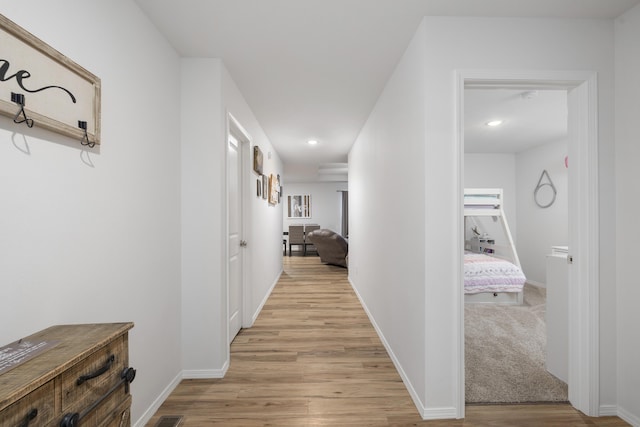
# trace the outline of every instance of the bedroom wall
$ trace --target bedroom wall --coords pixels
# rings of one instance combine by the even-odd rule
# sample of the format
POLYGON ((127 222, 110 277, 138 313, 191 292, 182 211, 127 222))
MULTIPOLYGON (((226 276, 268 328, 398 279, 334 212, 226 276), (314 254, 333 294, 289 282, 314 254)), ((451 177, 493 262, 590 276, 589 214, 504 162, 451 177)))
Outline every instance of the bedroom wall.
MULTIPOLYGON (((540 285, 545 286, 546 282, 546 257, 551 251, 551 246, 558 245, 566 246, 568 242, 568 177, 569 171, 564 164, 564 159, 567 154, 567 140, 550 143, 516 154, 517 200, 517 211, 519 227, 517 231, 517 246, 523 270, 529 282, 540 285), (556 200, 550 207, 543 209, 536 205, 533 197, 533 193, 543 170, 546 170, 557 191, 556 200)), ((544 193, 550 188, 546 187, 539 191, 540 202, 544 202, 551 193, 544 193)), ((545 177, 544 182, 548 182, 545 177)))
MULTIPOLYGON (((514 154, 500 153, 464 153, 464 188, 503 188, 504 210, 512 237, 517 245, 517 235, 518 225, 516 207, 516 158, 514 154)), ((467 219, 467 229, 478 224, 478 230, 489 233, 498 245, 508 245, 508 241, 503 231, 500 223, 495 221, 490 217, 484 218, 476 217, 467 219)), ((470 232, 467 237, 471 236, 470 232)))
POLYGON ((640 155, 638 120, 640 113, 640 86, 636 83, 640 72, 640 46, 637 41, 640 40, 640 6, 637 6, 616 20, 616 44, 615 48, 616 68, 616 184, 616 215, 617 229, 616 236, 617 244, 615 256, 607 255, 616 260, 617 278, 618 372, 618 403, 620 416, 633 425, 640 425, 640 371, 637 366, 637 362, 640 358, 640 343, 636 326, 640 324, 640 312, 637 307, 640 296, 640 288, 638 284, 637 261, 635 256, 640 235, 637 218, 640 207, 637 184, 640 180, 640 171, 637 166, 640 155))
POLYGON ((426 17, 427 58, 425 103, 427 103, 425 149, 427 153, 425 200, 438 200, 438 209, 444 214, 426 218, 426 235, 438 245, 427 245, 425 262, 437 259, 434 267, 438 274, 429 271, 426 277, 427 317, 437 319, 438 330, 427 330, 426 338, 430 348, 445 349, 441 363, 428 362, 427 375, 438 375, 447 381, 427 383, 427 401, 440 400, 443 405, 456 406, 457 402, 449 384, 456 383, 455 328, 455 314, 452 308, 456 301, 455 289, 443 290, 443 283, 454 283, 459 270, 458 255, 450 238, 456 231, 456 141, 455 137, 456 121, 454 74, 456 70, 488 69, 505 70, 592 70, 598 73, 599 96, 598 103, 600 210, 600 280, 601 287, 600 310, 600 397, 601 409, 608 411, 616 402, 616 347, 615 340, 616 322, 615 283, 615 212, 612 208, 615 198, 610 190, 614 184, 613 153, 613 22, 608 20, 435 17, 426 17))
POLYGON ((347 190, 348 186, 347 182, 328 182, 308 183, 286 183, 283 188, 284 192, 282 201, 283 215, 283 230, 287 232, 289 225, 295 224, 318 224, 322 227, 341 233, 342 199, 342 195, 338 190, 347 190), (312 218, 306 219, 291 219, 287 217, 287 196, 292 195, 304 195, 306 194, 311 195, 311 204, 312 218))
POLYGON ((54 324, 133 321, 135 325, 130 334, 130 362, 138 371, 132 387, 133 401, 132 418, 137 421, 181 370, 180 339, 180 125, 179 59, 176 53, 131 0, 115 0, 104 2, 34 0, 29 2, 2 2, 3 14, 102 79, 102 146, 84 149, 78 142, 41 129, 15 125, 10 118, 0 117, 0 189, 2 212, 0 224, 0 280, 2 291, 0 302, 0 346, 54 324))
MULTIPOLYGON (((425 264, 425 239, 438 242, 425 233, 425 217, 429 211, 428 218, 442 211, 441 207, 425 206, 425 147, 424 143, 425 93, 425 24, 421 25, 386 85, 349 154, 349 183, 350 235, 349 278, 411 394, 420 412, 431 411, 429 417, 444 417, 439 409, 446 395, 427 401, 425 395, 425 361, 440 367, 444 361, 434 360, 434 356, 451 357, 444 347, 436 348, 425 342, 425 275, 432 263, 425 264)), ((440 382, 440 374, 429 378, 436 386, 451 387, 440 382)), ((435 320, 429 315, 430 325, 435 320)))

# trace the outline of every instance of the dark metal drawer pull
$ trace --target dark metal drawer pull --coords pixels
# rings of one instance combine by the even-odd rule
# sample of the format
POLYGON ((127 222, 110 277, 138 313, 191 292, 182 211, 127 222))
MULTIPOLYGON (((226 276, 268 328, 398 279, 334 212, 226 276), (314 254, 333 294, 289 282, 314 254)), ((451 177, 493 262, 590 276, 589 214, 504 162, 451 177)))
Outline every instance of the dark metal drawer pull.
POLYGON ((125 385, 125 393, 129 393, 129 385, 135 378, 136 372, 135 368, 127 367, 122 372, 120 376, 120 380, 113 386, 102 396, 80 413, 67 413, 62 419, 60 423, 60 427, 77 427, 79 422, 106 399, 120 386, 124 383, 125 385))
POLYGON ((97 377, 105 373, 110 369, 113 364, 115 360, 115 356, 111 354, 103 366, 94 372, 86 375, 83 375, 78 378, 76 383, 78 386, 82 384, 86 381, 97 377))
POLYGON ((31 421, 35 419, 36 418, 38 414, 38 409, 34 408, 25 416, 24 421, 18 426, 21 427, 28 427, 31 421))

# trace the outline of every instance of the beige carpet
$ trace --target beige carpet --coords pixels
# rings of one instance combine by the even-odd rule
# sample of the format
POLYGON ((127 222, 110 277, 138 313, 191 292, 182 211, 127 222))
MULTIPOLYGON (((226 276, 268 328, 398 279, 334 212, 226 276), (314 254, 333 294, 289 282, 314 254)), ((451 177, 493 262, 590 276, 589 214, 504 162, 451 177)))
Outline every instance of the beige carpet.
POLYGON ((466 385, 465 394, 467 403, 499 403, 552 402, 567 401, 567 385, 546 371, 545 366, 546 340, 545 311, 545 289, 525 284, 524 304, 520 306, 511 306, 487 304, 465 304, 465 369, 466 385))

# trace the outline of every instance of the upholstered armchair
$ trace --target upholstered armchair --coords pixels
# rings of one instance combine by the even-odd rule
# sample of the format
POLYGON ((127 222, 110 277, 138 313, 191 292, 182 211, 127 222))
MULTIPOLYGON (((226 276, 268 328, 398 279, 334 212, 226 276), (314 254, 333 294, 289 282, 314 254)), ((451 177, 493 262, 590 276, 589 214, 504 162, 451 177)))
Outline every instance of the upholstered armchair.
POLYGON ((319 229, 307 234, 307 240, 314 244, 317 250, 322 262, 329 264, 347 267, 348 243, 342 236, 328 229, 319 229))

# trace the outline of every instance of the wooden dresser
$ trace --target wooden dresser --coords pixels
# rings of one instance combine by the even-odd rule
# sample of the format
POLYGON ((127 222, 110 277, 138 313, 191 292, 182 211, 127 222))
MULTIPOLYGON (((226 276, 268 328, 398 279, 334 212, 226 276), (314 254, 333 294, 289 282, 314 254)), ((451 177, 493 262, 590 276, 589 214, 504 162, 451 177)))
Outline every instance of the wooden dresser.
MULTIPOLYGON (((0 427, 33 427, 37 426, 76 427, 113 427, 130 426, 130 416, 131 396, 129 392, 129 385, 135 377, 135 370, 128 366, 128 331, 133 327, 133 323, 62 325, 51 327, 23 339, 8 347, 14 348, 34 344, 46 349, 26 361, 19 362, 13 367, 0 373, 0 427)), ((0 351, 0 363, 3 355, 0 351)))

